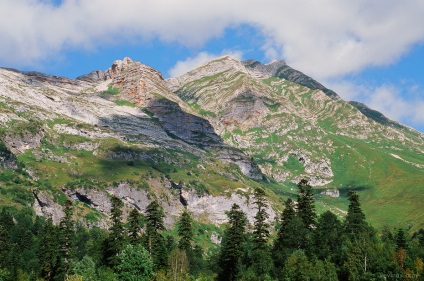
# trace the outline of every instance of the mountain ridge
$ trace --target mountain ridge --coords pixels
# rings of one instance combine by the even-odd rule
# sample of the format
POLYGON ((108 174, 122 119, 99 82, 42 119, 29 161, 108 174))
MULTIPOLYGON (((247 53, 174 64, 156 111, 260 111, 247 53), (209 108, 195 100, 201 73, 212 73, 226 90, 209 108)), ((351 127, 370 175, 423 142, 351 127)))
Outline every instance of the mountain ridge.
MULTIPOLYGON (((15 184, 4 176, 0 178, 0 184, 11 186, 26 196, 27 204, 33 204, 39 214, 49 215, 60 214, 60 196, 67 196, 85 206, 81 211, 101 217, 108 214, 108 204, 101 208, 99 200, 106 200, 110 194, 117 194, 126 200, 127 207, 136 206, 142 211, 149 198, 169 198, 163 202, 169 222, 185 207, 197 214, 196 218, 207 222, 220 223, 225 216, 222 208, 235 199, 245 210, 249 210, 249 197, 254 187, 260 186, 266 188, 272 214, 281 209, 280 200, 287 197, 295 198, 294 185, 302 178, 308 179, 315 188, 319 210, 332 209, 342 216, 346 205, 346 189, 356 189, 365 198, 364 205, 367 216, 379 224, 396 223, 401 219, 392 217, 393 212, 401 213, 409 224, 420 225, 424 224, 413 211, 422 197, 422 185, 411 188, 414 182, 422 182, 424 162, 424 135, 379 115, 359 104, 345 102, 338 95, 304 74, 291 68, 283 61, 275 61, 265 65, 254 60, 242 61, 225 56, 206 63, 179 77, 165 79, 157 70, 127 58, 115 61, 108 70, 91 72, 75 79, 0 69, 0 119, 2 130, 2 175, 21 172, 18 176, 25 184, 15 184), (340 198, 329 198, 325 190, 339 190, 340 198), (399 198, 416 203, 408 207, 396 203, 399 198), (40 205, 34 196, 38 191, 45 202, 40 205), (375 202, 380 202, 381 211, 377 211, 375 202), (36 191, 28 193, 32 186, 37 186, 36 191), (208 210, 208 206, 216 206, 214 211, 208 210)), ((18 204, 11 190, 7 197, 8 204, 18 204)), ((94 223, 102 224, 103 218, 94 223)))

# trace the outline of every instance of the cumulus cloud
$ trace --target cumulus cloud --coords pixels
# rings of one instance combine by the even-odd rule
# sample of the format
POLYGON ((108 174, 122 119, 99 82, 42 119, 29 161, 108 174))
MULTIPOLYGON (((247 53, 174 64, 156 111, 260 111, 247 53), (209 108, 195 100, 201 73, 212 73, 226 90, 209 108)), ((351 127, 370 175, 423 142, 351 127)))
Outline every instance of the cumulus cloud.
POLYGON ((424 89, 423 89, 416 85, 410 85, 407 83, 402 83, 398 85, 392 84, 371 85, 367 84, 358 84, 354 82, 346 80, 335 82, 329 82, 327 85, 338 93, 344 100, 353 100, 362 102, 371 108, 384 114, 386 117, 419 129, 420 131, 424 132, 424 89))
POLYGON ((244 24, 255 26, 265 38, 262 48, 269 59, 284 59, 291 65, 318 79, 340 76, 360 70, 367 66, 388 64, 394 62, 414 44, 424 41, 424 26, 421 21, 424 10, 424 2, 420 0, 399 1, 395 0, 353 1, 325 0, 321 1, 303 0, 294 1, 286 0, 237 0, 229 1, 219 0, 209 1, 181 0, 177 1, 163 0, 150 1, 128 0, 115 1, 109 0, 64 0, 60 6, 54 6, 50 0, 1 0, 0 8, 4 15, 0 19, 1 64, 17 63, 26 64, 60 54, 63 50, 89 48, 130 39, 143 41, 156 38, 164 42, 175 42, 188 46, 200 46, 210 39, 221 35, 226 28, 244 24))
POLYGON ((227 55, 231 56, 237 59, 242 59, 242 51, 227 51, 225 50, 219 54, 214 54, 206 52, 201 52, 197 54, 197 55, 193 57, 189 57, 184 60, 179 61, 170 69, 168 73, 170 77, 177 77, 182 75, 202 64, 220 56, 227 55))

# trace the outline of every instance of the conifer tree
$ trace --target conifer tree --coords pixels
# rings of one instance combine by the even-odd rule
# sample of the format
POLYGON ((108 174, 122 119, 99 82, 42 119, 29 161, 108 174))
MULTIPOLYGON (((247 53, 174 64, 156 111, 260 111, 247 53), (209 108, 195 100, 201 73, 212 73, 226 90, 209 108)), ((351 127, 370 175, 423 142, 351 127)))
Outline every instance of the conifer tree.
POLYGON ((147 206, 146 211, 146 230, 144 240, 144 244, 152 259, 156 269, 162 268, 167 265, 167 256, 165 240, 161 232, 165 229, 163 220, 165 215, 162 208, 155 199, 147 206))
POLYGON ((190 253, 192 249, 192 245, 193 237, 194 233, 193 232, 192 219, 190 215, 187 211, 188 210, 184 210, 180 217, 180 219, 178 225, 178 234, 180 238, 179 240, 178 247, 183 250, 186 250, 187 255, 190 256, 190 253))
POLYGON ((270 233, 269 228, 269 224, 265 221, 270 217, 266 211, 266 206, 267 208, 265 197, 265 191, 261 188, 256 188, 254 194, 254 202, 258 211, 255 216, 253 236, 254 238, 254 249, 265 249, 267 244, 267 240, 270 233))
POLYGON ((314 252, 316 256, 320 259, 335 262, 338 258, 341 252, 342 240, 342 225, 336 215, 329 211, 322 213, 318 219, 314 233, 314 252))
POLYGON ((359 197, 356 192, 351 190, 348 194, 349 196, 349 205, 347 215, 345 219, 344 227, 347 234, 353 236, 357 234, 361 233, 365 231, 367 227, 367 224, 365 220, 365 216, 360 208, 359 197))
POLYGON ((403 228, 399 228, 396 237, 396 248, 397 250, 402 249, 406 250, 407 248, 406 240, 405 235, 403 228))
POLYGON ((281 270, 284 266, 285 262, 287 258, 291 253, 293 251, 298 248, 299 241, 298 236, 299 234, 297 225, 300 223, 303 228, 303 224, 301 220, 297 218, 295 210, 295 206, 293 200, 290 198, 288 198, 285 203, 285 208, 281 215, 280 224, 280 228, 278 229, 277 236, 272 251, 275 266, 277 270, 281 270))
POLYGON ((53 280, 56 276, 58 267, 58 263, 59 247, 57 237, 57 228, 53 224, 51 219, 48 219, 41 231, 40 236, 40 243, 38 251, 40 268, 40 275, 44 280, 49 281, 53 280))
POLYGON ((303 179, 298 183, 299 192, 297 196, 297 200, 298 202, 297 207, 297 211, 298 215, 302 220, 308 229, 312 229, 315 223, 316 216, 314 202, 314 198, 312 188, 309 184, 307 180, 303 179))
POLYGON ((109 236, 106 243, 106 260, 109 265, 115 266, 117 262, 117 256, 124 246, 125 241, 123 229, 124 230, 122 219, 122 209, 123 203, 118 197, 114 196, 111 199, 112 208, 111 206, 111 216, 112 224, 109 230, 109 236))
POLYGON ((221 250, 218 263, 220 270, 218 277, 218 280, 227 280, 231 281, 236 280, 242 268, 241 261, 244 249, 243 245, 246 240, 246 235, 247 219, 245 213, 241 210, 239 205, 233 203, 231 210, 227 214, 229 222, 229 226, 224 235, 221 246, 221 250))
POLYGON ((269 275, 273 267, 273 262, 270 254, 270 250, 268 244, 268 240, 270 233, 269 229, 270 225, 266 222, 270 215, 266 211, 267 206, 265 196, 265 191, 261 188, 256 188, 254 194, 254 202, 258 211, 257 212, 254 218, 253 237, 252 266, 251 267, 256 274, 256 278, 263 279, 269 275))
POLYGON ((7 231, 4 226, 0 224, 0 269, 6 267, 8 262, 7 258, 11 249, 11 239, 9 231, 7 231))
POLYGON ((61 220, 59 229, 60 239, 60 270, 65 279, 68 275, 69 271, 69 265, 70 261, 69 260, 72 248, 72 242, 74 234, 74 224, 72 218, 73 213, 73 209, 72 202, 68 199, 65 203, 65 207, 64 211, 65 215, 63 219, 61 220))
POLYGON ((130 244, 135 245, 138 243, 139 239, 139 234, 141 230, 142 226, 142 216, 136 208, 133 208, 129 214, 128 217, 128 222, 129 226, 128 231, 129 240, 130 244))

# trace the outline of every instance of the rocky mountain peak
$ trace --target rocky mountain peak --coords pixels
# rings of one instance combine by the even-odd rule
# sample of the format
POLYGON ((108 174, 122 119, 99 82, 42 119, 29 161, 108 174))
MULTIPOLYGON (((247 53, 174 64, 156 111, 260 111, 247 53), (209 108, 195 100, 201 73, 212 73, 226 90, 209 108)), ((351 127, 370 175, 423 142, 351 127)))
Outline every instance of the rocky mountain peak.
POLYGON ((263 64, 257 60, 251 59, 242 62, 248 71, 253 77, 258 78, 267 78, 273 76, 275 76, 277 72, 281 67, 286 65, 286 62, 283 60, 274 60, 266 64, 263 64))
POLYGON ((109 69, 105 71, 105 77, 106 79, 110 79, 114 77, 117 74, 121 72, 127 68, 132 62, 133 64, 133 60, 128 57, 126 57, 122 60, 115 60, 112 65, 109 69))

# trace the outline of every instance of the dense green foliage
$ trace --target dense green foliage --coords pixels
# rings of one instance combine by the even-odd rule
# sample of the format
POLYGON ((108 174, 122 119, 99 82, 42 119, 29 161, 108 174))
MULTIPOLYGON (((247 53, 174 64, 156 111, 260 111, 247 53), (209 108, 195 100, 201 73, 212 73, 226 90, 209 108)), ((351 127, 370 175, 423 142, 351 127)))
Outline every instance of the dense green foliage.
POLYGON ((157 201, 152 201, 147 208, 145 220, 135 208, 128 216, 125 225, 121 208, 123 203, 117 198, 112 198, 111 227, 107 230, 96 228, 87 229, 72 220, 74 207, 69 200, 65 205, 65 215, 58 226, 54 225, 51 220, 35 216, 31 210, 24 208, 12 213, 4 208, 0 212, 0 280, 106 280, 289 280, 422 280, 424 276, 424 229, 411 233, 404 228, 394 229, 386 228, 378 232, 366 222, 366 218, 361 209, 358 194, 349 191, 349 210, 343 221, 329 210, 316 217, 313 196, 309 197, 308 184, 302 181, 299 185, 297 205, 291 198, 286 200, 285 207, 273 229, 266 212, 265 189, 256 189, 253 197, 257 212, 253 221, 253 225, 249 225, 246 215, 236 203, 228 212, 228 223, 225 227, 221 245, 206 254, 196 241, 193 219, 187 209, 181 214, 175 230, 165 230, 163 212, 157 201))

